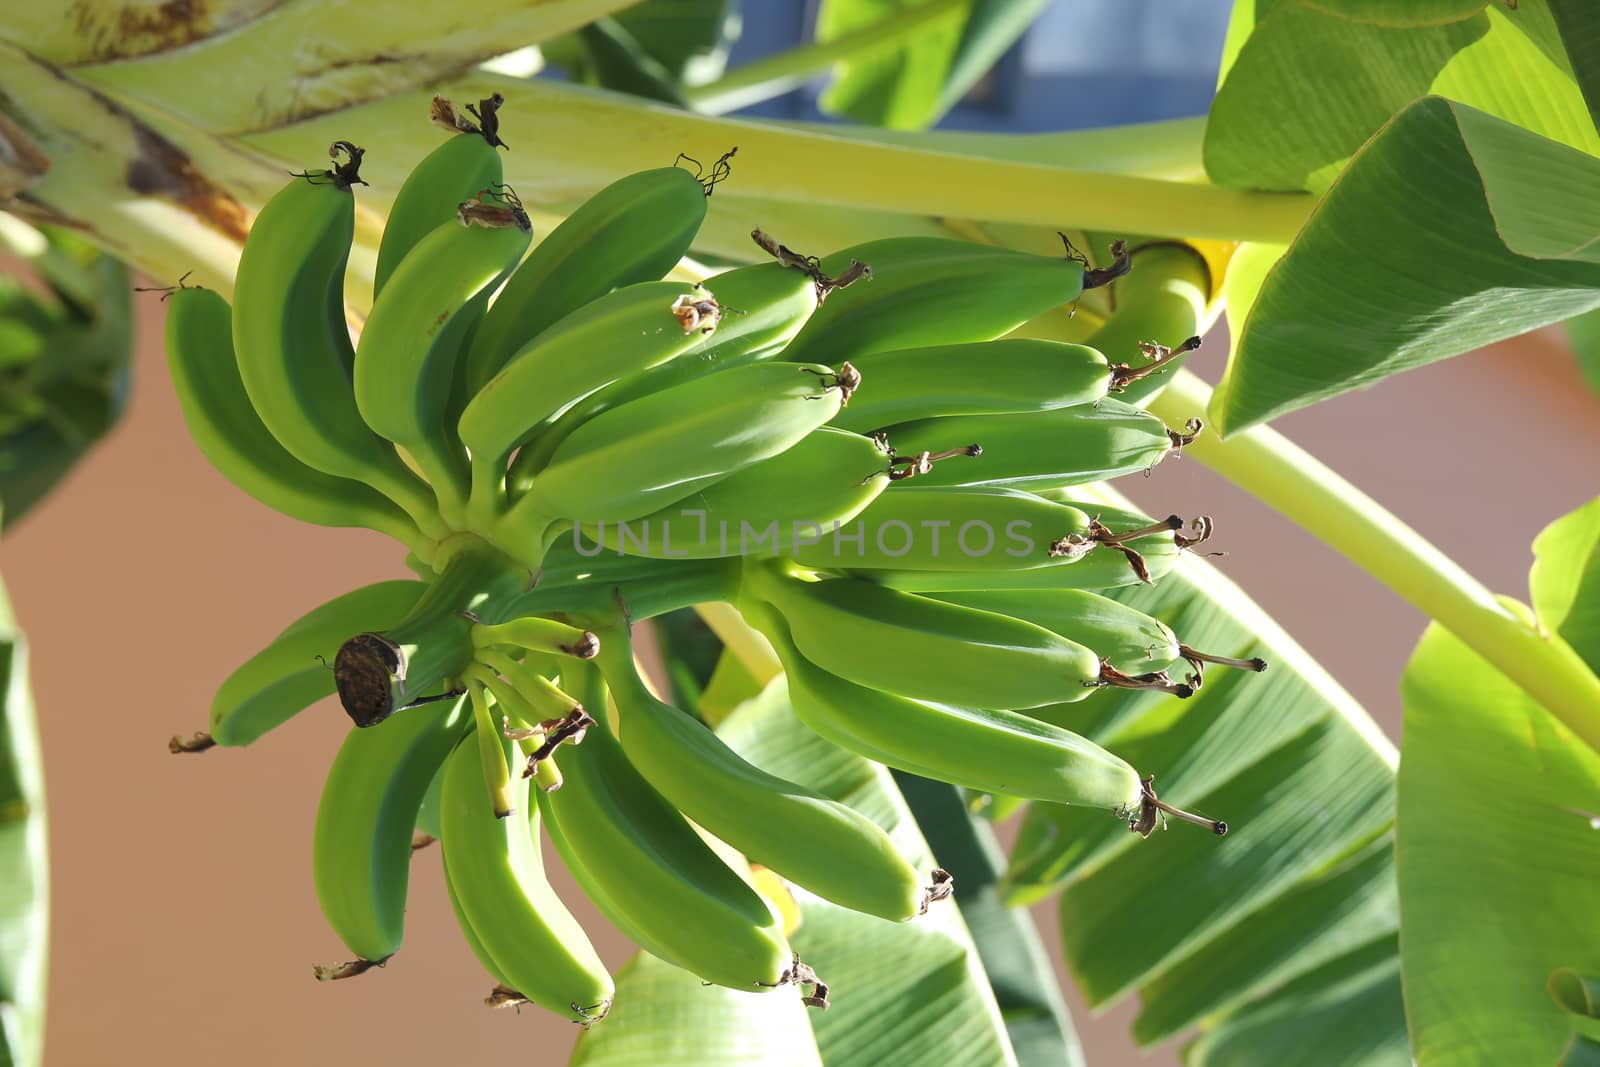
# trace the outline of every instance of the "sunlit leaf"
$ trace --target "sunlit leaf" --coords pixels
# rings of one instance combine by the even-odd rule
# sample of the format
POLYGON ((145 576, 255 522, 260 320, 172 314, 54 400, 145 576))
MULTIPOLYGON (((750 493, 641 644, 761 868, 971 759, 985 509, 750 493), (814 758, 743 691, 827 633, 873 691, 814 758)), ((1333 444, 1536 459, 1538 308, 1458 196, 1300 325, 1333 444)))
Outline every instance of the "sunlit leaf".
POLYGON ((988 823, 968 812, 961 789, 894 770, 893 775, 941 867, 962 872, 956 903, 966 922, 1002 1014, 1019 1067, 1082 1067, 1085 1058, 1057 984, 1049 953, 1026 909, 1007 907, 1000 898, 999 882, 1005 868, 1005 857, 988 823))
POLYGON ((1535 561, 1530 576, 1531 600, 1540 624, 1547 631, 1559 634, 1596 672, 1600 674, 1600 497, 1548 525, 1533 542, 1535 561))
MULTIPOLYGON (((641 951, 617 972, 614 1007, 602 1023, 582 1033, 568 1067, 746 1067, 751 1064, 780 1064, 784 1067, 821 1067, 804 1006, 792 990, 749 993, 703 984, 698 977, 641 951)), ((537 1056, 529 1062, 545 1062, 537 1056)))
POLYGON ((1594 908, 1594 887, 1600 883, 1600 833, 1591 827, 1591 813, 1600 813, 1600 757, 1512 683, 1436 623, 1426 632, 1406 671, 1402 691, 1405 709, 1404 754, 1398 781, 1397 861, 1404 940, 1402 970, 1414 1051, 1420 1065, 1553 1063, 1569 1039, 1573 1020, 1545 992, 1548 976, 1566 966, 1585 974, 1600 974, 1600 916, 1594 908))
MULTIPOLYGON (((1108 692, 1056 709, 1052 717, 1119 753, 1143 773, 1155 774, 1163 799, 1229 821, 1230 833, 1221 839, 1180 823, 1144 842, 1102 813, 1042 804, 1031 805, 1019 834, 1007 883, 1011 899, 1025 903, 1059 891, 1063 938, 1069 966, 1090 1003, 1103 1006, 1137 990, 1144 1010, 1135 1023, 1135 1037, 1147 1044, 1170 1039, 1192 1026, 1220 1027, 1260 998, 1310 982, 1306 996, 1334 996, 1307 976, 1396 929, 1387 828, 1392 824, 1393 751, 1361 708, 1246 596, 1204 561, 1187 559, 1154 586, 1119 591, 1119 597, 1163 619, 1190 646, 1225 656, 1263 656, 1271 665, 1264 676, 1211 668, 1199 693, 1186 701, 1150 693, 1108 692)), ((1368 1038, 1404 1045, 1397 997, 1368 1038)))
MULTIPOLYGON (((895 923, 841 908, 797 889, 803 921, 790 940, 796 950, 832 988, 833 1007, 810 1015, 817 1042, 827 1067, 926 1067, 928 1063, 999 1064, 1014 1062, 1005 1026, 958 908, 936 905, 913 922, 895 923)), ((888 770, 830 744, 804 727, 794 715, 781 677, 722 723, 718 734, 754 764, 849 804, 880 824, 919 870, 930 870, 934 860, 888 770)), ((957 895, 963 892, 957 871, 957 895)))
MULTIPOLYGON (((1348 159, 1394 114, 1421 96, 1437 93, 1586 152, 1600 154, 1600 139, 1567 60, 1545 0, 1524 0, 1514 12, 1496 4, 1473 16, 1437 25, 1403 28, 1378 26, 1293 3, 1275 3, 1244 43, 1212 105, 1205 148, 1207 171, 1218 184, 1241 188, 1319 191, 1328 187, 1348 159)), ((1340 6, 1373 7, 1378 0, 1340 0, 1340 6)), ((1392 12, 1407 6, 1383 3, 1392 12)))
POLYGON ((1280 261, 1267 273, 1240 333, 1225 377, 1213 400, 1211 415, 1221 431, 1232 432, 1418 366, 1561 320, 1600 305, 1600 179, 1600 160, 1473 109, 1430 96, 1401 112, 1353 159, 1280 261))

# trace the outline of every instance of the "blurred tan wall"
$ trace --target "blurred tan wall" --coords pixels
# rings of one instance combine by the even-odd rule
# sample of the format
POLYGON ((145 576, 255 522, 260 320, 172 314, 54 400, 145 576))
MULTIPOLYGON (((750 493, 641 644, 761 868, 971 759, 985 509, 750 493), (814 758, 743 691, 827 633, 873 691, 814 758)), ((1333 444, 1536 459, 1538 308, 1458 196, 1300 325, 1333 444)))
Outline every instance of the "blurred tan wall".
MULTIPOLYGON (((0 567, 31 641, 47 766, 55 888, 48 1063, 230 1065, 381 1063, 390 1067, 469 1061, 562 1064, 577 1031, 536 1011, 491 1013, 480 1005, 488 983, 460 940, 442 892, 436 853, 418 854, 406 950, 387 968, 335 986, 313 982, 310 965, 344 958, 318 911, 309 875, 310 834, 322 776, 348 721, 330 702, 248 749, 174 758, 165 749, 169 734, 202 728, 216 683, 290 620, 333 594, 404 570, 392 545, 376 534, 303 527, 252 502, 214 473, 187 440, 160 352, 160 305, 150 296, 140 302, 141 339, 132 407, 120 430, 0 546, 0 567)), ((1283 420, 1280 427, 1370 492, 1499 591, 1524 594, 1529 540, 1549 519, 1600 493, 1600 406, 1585 389, 1555 333, 1547 332, 1437 366, 1283 420)), ((1124 486, 1151 511, 1213 514, 1226 570, 1254 594, 1397 736, 1397 680, 1422 624, 1418 613, 1253 501, 1184 460, 1124 486)), ((1098 1019, 1077 1015, 1093 1064, 1133 1063, 1128 1004, 1098 1019)), ((630 949, 570 893, 608 962, 620 965, 630 949)), ((1202 353, 1201 366, 1215 372, 1222 345, 1202 353)), ((1142 1062, 1176 1063, 1170 1050, 1142 1062)), ((1039 913, 1054 937, 1052 908, 1039 913)))

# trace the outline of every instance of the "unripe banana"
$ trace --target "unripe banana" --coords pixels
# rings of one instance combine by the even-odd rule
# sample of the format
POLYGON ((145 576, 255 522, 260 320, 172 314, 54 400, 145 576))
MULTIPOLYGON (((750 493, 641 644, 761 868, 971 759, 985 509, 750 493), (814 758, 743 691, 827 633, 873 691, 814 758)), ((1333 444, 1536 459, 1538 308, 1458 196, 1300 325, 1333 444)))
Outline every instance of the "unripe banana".
POLYGON ((564 519, 582 525, 630 520, 655 512, 762 460, 780 454, 833 417, 841 400, 829 367, 772 362, 752 364, 691 381, 600 414, 568 437, 517 503, 491 531, 496 543, 531 566, 551 525, 564 519))
POLYGON ((611 980, 585 934, 546 881, 537 837, 538 811, 528 797, 529 779, 518 777, 512 783, 514 807, 529 817, 495 818, 486 795, 476 742, 468 739, 457 745, 447 760, 441 799, 441 844, 450 884, 468 926, 504 983, 541 1006, 583 1023, 605 1015, 615 991, 611 980))
MULTIPOLYGON (((855 518, 824 529, 809 545, 797 546, 789 555, 804 566, 816 570, 903 570, 986 573, 1074 563, 1072 559, 1052 559, 1048 548, 1061 538, 1088 534, 1090 517, 1081 510, 1019 490, 989 487, 928 487, 919 478, 913 483, 891 485, 855 518)), ((980 457, 952 462, 982 462, 980 457)))
POLYGON ((1161 524, 1139 513, 1082 501, 1071 502, 1066 492, 1049 492, 1046 497, 1087 513, 1113 532, 1151 530, 1121 543, 1128 553, 1101 544, 1085 552, 1082 545, 1069 547, 1069 553, 1039 567, 982 572, 882 569, 865 572, 872 581, 896 589, 924 593, 973 590, 1030 590, 1075 589, 1104 590, 1159 581, 1185 549, 1206 540, 1212 531, 1209 518, 1196 519, 1187 533, 1176 516, 1161 524))
POLYGON ((960 416, 925 420, 893 427, 886 433, 892 446, 902 455, 949 448, 954 444, 972 442, 982 446, 982 454, 961 462, 942 463, 917 478, 921 486, 959 485, 994 486, 1032 490, 1073 486, 1149 470, 1193 436, 1175 435, 1156 416, 1108 398, 1098 404, 1014 414, 960 416))
POLYGON ((784 452, 748 467, 648 516, 623 523, 585 524, 582 533, 611 552, 665 559, 792 554, 804 543, 828 537, 833 524, 848 522, 876 499, 888 484, 883 449, 870 438, 825 426, 813 431, 784 452))
POLYGON ((605 632, 599 662, 616 704, 607 724, 631 763, 647 781, 688 818, 751 859, 812 892, 843 907, 897 921, 913 918, 925 907, 927 894, 916 873, 880 827, 848 806, 752 766, 697 720, 651 696, 636 674, 626 632, 605 632))
POLYGON ((1087 404, 1103 399, 1112 380, 1105 356, 1091 347, 1042 340, 1004 339, 986 342, 872 352, 852 357, 851 363, 872 387, 840 412, 832 424, 860 432, 878 430, 900 423, 942 416, 1023 413, 1087 404))
POLYGON ((1118 397, 1131 404, 1141 404, 1164 385, 1164 375, 1182 366, 1187 349, 1180 343, 1202 332, 1212 288, 1210 269, 1202 253, 1188 245, 1175 242, 1143 246, 1133 251, 1134 269, 1113 284, 1114 313, 1087 341, 1106 354, 1111 363, 1126 365, 1116 389, 1118 397), (1146 373, 1139 373, 1150 365, 1148 355, 1140 359, 1141 346, 1152 341, 1169 347, 1176 357, 1146 373))
MULTIPOLYGON (((513 358, 513 354, 559 320, 615 289, 661 278, 687 253, 705 215, 707 189, 690 171, 674 166, 639 172, 615 181, 582 204, 544 238, 510 279, 479 329, 467 358, 467 395, 475 395, 513 358)), ((547 394, 542 391, 536 395, 565 399, 558 391, 547 394)))
POLYGON ((1022 619, 1096 650, 1098 655, 1126 671, 1137 672, 1162 670, 1180 657, 1180 642, 1167 624, 1128 605, 1090 591, 1074 589, 1047 589, 1043 590, 978 590, 929 594, 934 599, 1022 619))
POLYGON ((448 519, 460 516, 469 487, 468 461, 447 411, 465 333, 476 322, 489 297, 526 250, 530 234, 520 226, 486 227, 464 225, 453 217, 434 228, 412 248, 374 304, 356 350, 353 391, 362 417, 374 431, 408 451, 434 489, 440 512, 448 519))
POLYGON ((782 615, 799 653, 822 668, 857 684, 914 698, 982 708, 1013 710, 1084 699, 1100 681, 1100 659, 1092 650, 1028 622, 909 594, 850 578, 807 582, 784 573, 778 564, 750 563, 744 569, 744 587, 749 596, 765 601, 782 615))
POLYGON ((854 261, 871 267, 871 279, 831 293, 787 348, 784 359, 838 363, 876 351, 997 339, 1046 310, 1071 302, 1086 288, 1104 284, 1127 268, 1125 261, 1104 270, 1086 270, 1082 263, 1070 258, 1055 259, 994 247, 941 238, 905 237, 872 241, 822 258, 820 269, 830 279, 845 273, 854 261))
POLYGON ((498 149, 477 130, 458 132, 423 158, 408 174, 391 207, 379 246, 374 276, 374 304, 405 257, 424 237, 442 224, 456 220, 458 204, 474 198, 479 192, 499 186, 504 177, 498 149))
POLYGON ((364 961, 382 961, 397 951, 402 942, 412 838, 421 803, 437 771, 472 721, 460 698, 445 707, 432 706, 399 716, 371 729, 351 728, 328 774, 318 810, 314 842, 313 870, 319 903, 331 926, 348 948, 364 961))
POLYGON ((329 666, 339 646, 353 633, 385 629, 403 618, 428 588, 420 581, 396 580, 364 586, 325 603, 291 624, 262 650, 235 670, 219 687, 210 711, 210 734, 218 745, 246 746, 307 707, 335 691, 335 678, 329 666))
POLYGON ((857 686, 809 662, 794 645, 782 618, 769 606, 746 601, 740 608, 772 640, 786 669, 789 692, 797 715, 807 726, 834 743, 892 767, 976 790, 1051 802, 1108 808, 1122 817, 1138 809, 1141 794, 1139 776, 1129 764, 1082 736, 1014 712, 984 710, 918 701, 889 692, 857 686))
POLYGON ((506 480, 514 497, 520 495, 556 449, 578 426, 604 411, 702 376, 779 353, 817 307, 816 286, 809 276, 774 262, 723 272, 704 283, 723 309, 715 331, 678 357, 624 377, 595 392, 540 430, 534 440, 517 454, 506 480))
POLYGON ((263 424, 246 391, 234 356, 231 308, 217 292, 197 288, 185 288, 171 294, 166 324, 166 348, 171 376, 190 435, 210 463, 247 494, 270 507, 302 521, 331 526, 361 526, 383 532, 415 550, 424 546, 424 538, 404 511, 368 485, 323 473, 293 457, 263 424))
MULTIPOLYGON (((498 985, 507 989, 511 988, 510 982, 501 972, 498 965, 483 944, 461 905, 458 894, 450 878, 448 865, 443 862, 443 850, 439 849, 446 890, 461 934, 479 963, 498 985)), ((441 774, 437 780, 442 782, 442 769, 441 774)))
POLYGON ((459 434, 472 456, 472 502, 474 515, 485 521, 500 507, 508 457, 544 422, 615 381, 677 357, 703 340, 703 326, 685 324, 675 308, 710 297, 710 292, 685 282, 640 282, 600 297, 572 312, 512 355, 502 370, 474 394, 459 419, 459 434))
POLYGON ((538 793, 538 802, 552 839, 567 866, 608 919, 643 948, 709 982, 747 991, 778 985, 793 956, 776 917, 763 899, 701 839, 680 813, 637 774, 611 738, 599 730, 563 761, 564 783, 559 791, 538 793))
POLYGON ((399 504, 428 537, 444 534, 430 490, 400 459, 393 446, 373 433, 361 419, 350 384, 354 354, 344 316, 343 288, 345 267, 354 231, 354 199, 346 183, 324 174, 296 179, 269 200, 255 220, 242 252, 236 277, 233 334, 240 375, 255 410, 274 437, 298 460, 328 474, 364 482, 399 504))

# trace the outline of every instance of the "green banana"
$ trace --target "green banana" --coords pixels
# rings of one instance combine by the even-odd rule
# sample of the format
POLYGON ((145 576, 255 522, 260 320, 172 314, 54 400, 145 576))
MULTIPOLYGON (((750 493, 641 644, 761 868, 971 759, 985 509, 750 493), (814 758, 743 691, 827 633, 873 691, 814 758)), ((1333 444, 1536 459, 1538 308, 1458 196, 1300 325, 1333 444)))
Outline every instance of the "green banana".
POLYGON ((210 710, 210 735, 218 745, 246 746, 316 701, 335 693, 335 678, 329 666, 340 644, 353 633, 384 629, 400 621, 418 601, 428 586, 421 581, 393 580, 361 587, 323 604, 291 624, 270 643, 233 672, 219 687, 210 710))
POLYGON ((478 129, 454 133, 419 162, 407 176, 391 206, 378 249, 374 278, 374 305, 389 280, 412 249, 441 224, 456 220, 458 204, 475 197, 479 192, 500 186, 504 176, 498 150, 478 129))
POLYGON ((1091 515, 1109 530, 1118 532, 1141 531, 1139 536, 1122 540, 1120 550, 1101 543, 1089 551, 1083 542, 1065 547, 1067 553, 1041 566, 1020 569, 971 572, 897 569, 890 567, 861 572, 873 581, 895 589, 925 593, 976 590, 1110 589, 1159 581, 1184 551, 1210 537, 1211 520, 1203 517, 1194 520, 1191 533, 1184 533, 1176 516, 1160 524, 1134 511, 1067 499, 1065 493, 1049 492, 1045 497, 1091 515))
POLYGON ((750 563, 743 569, 746 594, 768 603, 782 615, 797 649, 812 663, 859 685, 898 693, 913 698, 991 709, 1015 710, 1083 699, 1100 683, 1100 660, 1094 651, 1029 622, 931 599, 848 578, 805 582, 785 573, 780 564, 750 563))
POLYGON ((1091 517, 1080 510, 1020 490, 989 487, 930 487, 917 483, 891 485, 853 519, 828 529, 810 545, 796 545, 789 555, 804 566, 815 570, 878 569, 985 573, 1078 562, 1076 558, 1052 560, 1048 548, 1061 538, 1088 535, 1091 517))
POLYGON ((318 898, 328 922, 347 947, 362 960, 380 962, 398 950, 402 942, 412 838, 422 801, 437 771, 472 721, 464 701, 458 699, 445 708, 416 709, 370 729, 351 728, 326 778, 318 811, 314 838, 313 871, 318 898))
MULTIPOLYGON (((476 394, 500 372, 518 350, 568 314, 579 311, 614 289, 661 278, 688 252, 706 212, 707 187, 690 171, 675 166, 643 171, 620 179, 590 197, 544 238, 508 282, 484 321, 466 358, 468 396, 476 394)), ((572 394, 541 390, 530 395, 568 396, 572 394)))
POLYGON ((653 697, 636 674, 627 634, 619 630, 605 632, 598 662, 615 703, 606 724, 630 761, 648 783, 687 817, 749 858, 783 877, 838 905, 897 921, 913 918, 925 908, 929 892, 883 830, 854 809, 750 765, 699 721, 653 697))
POLYGON ((822 426, 782 453, 763 460, 644 518, 618 523, 585 524, 580 530, 591 540, 616 553, 666 559, 790 554, 804 543, 826 538, 831 524, 847 522, 871 504, 888 484, 884 451, 873 439, 822 426))
POLYGON ((323 473, 292 456, 264 425, 245 389, 234 354, 231 310, 225 300, 213 291, 190 287, 171 293, 165 330, 168 365, 186 425, 207 460, 244 492, 266 505, 302 521, 331 526, 364 526, 387 534, 417 551, 426 543, 410 516, 367 484, 323 473))
POLYGON ((574 405, 537 433, 535 439, 518 453, 506 478, 513 496, 520 495, 558 446, 578 427, 599 413, 701 376, 779 353, 817 307, 816 286, 809 276, 772 262, 725 272, 708 279, 704 286, 715 294, 723 313, 714 331, 678 357, 618 379, 574 405))
POLYGON ((538 794, 538 802, 551 837, 567 866, 609 920, 643 948, 707 981, 744 991, 779 985, 793 957, 778 920, 764 900, 701 839, 681 814, 643 780, 604 731, 599 731, 563 762, 564 784, 558 791, 538 794))
POLYGON ((367 483, 402 507, 426 536, 439 537, 445 533, 429 489, 401 460, 391 444, 374 434, 361 418, 350 383, 354 356, 345 320, 343 296, 344 273, 354 229, 354 200, 346 181, 324 173, 296 179, 270 199, 255 220, 241 254, 237 273, 232 333, 241 379, 261 420, 287 451, 307 465, 332 475, 367 483))
POLYGON ((543 1007, 584 1023, 604 1017, 614 994, 614 985, 583 931, 546 881, 537 837, 538 808, 528 804, 529 779, 517 777, 512 784, 514 806, 529 817, 495 818, 487 801, 476 742, 466 738, 448 756, 441 798, 441 844, 449 881, 464 920, 463 926, 495 965, 492 971, 502 982, 543 1007))
POLYGON ((797 650, 781 617, 767 605, 744 603, 740 610, 773 641, 786 670, 790 695, 797 715, 809 727, 835 744, 902 770, 976 790, 1051 802, 1107 808, 1124 817, 1137 809, 1142 795, 1139 776, 1129 764, 1079 735, 1014 712, 985 710, 918 701, 889 692, 858 686, 812 664, 797 650))
POLYGON ((493 541, 531 566, 551 525, 565 519, 581 525, 636 519, 670 505, 757 462, 782 453, 835 415, 840 405, 840 391, 828 383, 834 371, 824 366, 772 362, 753 364, 694 380, 601 414, 568 436, 517 503, 490 531, 493 541))
POLYGON ((1107 283, 1127 269, 1124 258, 1108 269, 1092 270, 1073 258, 1052 259, 997 247, 941 238, 901 237, 868 242, 822 258, 819 269, 829 278, 841 276, 856 261, 871 267, 871 278, 830 294, 786 349, 784 359, 834 363, 850 361, 874 351, 992 340, 1001 337, 1033 317, 1076 299, 1083 290, 1107 283))
MULTIPOLYGON (((444 863, 442 848, 440 852, 445 886, 458 927, 474 956, 489 975, 503 988, 510 989, 510 982, 501 972, 498 965, 483 944, 462 907, 458 893, 450 877, 448 865, 444 863)), ((442 782, 443 770, 437 780, 442 782)))
POLYGON ((945 417, 898 425, 886 431, 889 441, 901 456, 948 448, 954 444, 976 442, 983 452, 969 461, 944 463, 917 477, 920 485, 981 485, 1033 490, 1077 485, 1149 470, 1192 438, 1199 426, 1191 424, 1188 435, 1174 433, 1152 414, 1108 398, 1098 404, 1023 413, 945 417))
POLYGON ((933 599, 1010 616, 1030 622, 1093 649, 1099 656, 1125 669, 1162 670, 1179 659, 1181 645, 1172 630, 1161 621, 1130 606, 1090 591, 1075 589, 1048 589, 1044 590, 978 590, 929 594, 933 599))
POLYGON ((851 357, 852 364, 870 386, 865 396, 844 408, 832 424, 865 433, 905 422, 943 416, 1023 413, 1094 403, 1105 397, 1112 380, 1106 357, 1092 347, 1041 340, 1002 339, 993 341, 871 352, 851 357))
POLYGON ((1178 342, 1199 334, 1206 323, 1206 310, 1213 286, 1208 264, 1199 251, 1186 244, 1164 242, 1136 248, 1132 253, 1135 269, 1115 282, 1111 291, 1114 313, 1086 342, 1105 352, 1113 363, 1122 363, 1114 389, 1125 402, 1140 404, 1163 386, 1162 374, 1182 366, 1184 356, 1192 347, 1178 342), (1159 356, 1159 351, 1145 348, 1151 342, 1165 342, 1173 357, 1152 368, 1150 361, 1136 358, 1140 353, 1159 356))
MULTIPOLYGON (((468 461, 447 412, 464 333, 474 325, 494 290, 516 264, 529 244, 529 235, 522 225, 487 227, 464 225, 453 218, 436 226, 413 247, 376 300, 357 347, 354 368, 354 394, 362 417, 376 433, 408 451, 434 489, 441 515, 457 524, 469 490, 468 461)), ((516 213, 525 225, 527 216, 516 213)))
POLYGON ((677 357, 702 341, 702 326, 686 327, 675 308, 710 297, 710 292, 687 282, 639 282, 597 298, 572 312, 515 353, 497 374, 474 393, 458 422, 459 436, 472 455, 472 512, 482 520, 496 512, 503 497, 507 462, 512 454, 546 419, 555 417, 590 394, 622 378, 677 357))

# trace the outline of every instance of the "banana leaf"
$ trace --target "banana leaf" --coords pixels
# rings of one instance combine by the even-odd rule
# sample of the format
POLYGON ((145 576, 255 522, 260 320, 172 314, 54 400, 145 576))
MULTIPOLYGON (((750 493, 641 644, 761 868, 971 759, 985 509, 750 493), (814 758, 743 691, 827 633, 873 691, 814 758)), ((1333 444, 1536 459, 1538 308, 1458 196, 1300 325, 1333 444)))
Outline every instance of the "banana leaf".
POLYGON ((1600 975, 1600 919, 1594 907, 1594 888, 1600 881, 1600 833, 1594 828, 1600 808, 1600 756, 1452 635, 1434 623, 1410 660, 1403 685, 1405 757, 1399 777, 1398 877, 1405 941, 1401 972, 1418 1064, 1555 1063, 1581 1017, 1568 1014, 1545 989, 1552 973, 1565 968, 1584 977, 1600 975))
POLYGON ((38 1067, 42 1062, 48 916, 48 885, 42 765, 28 674, 26 645, 16 626, 9 602, 0 589, 0 690, 5 698, 0 710, 0 1063, 10 1067, 38 1067))
MULTIPOLYGON (((7 529, 40 502, 120 417, 129 391, 132 342, 131 305, 128 271, 81 237, 53 229, 41 233, 26 260, 39 274, 51 294, 47 300, 8 276, 0 276, 0 494, 7 529)), ((22 222, 11 218, 6 228, 15 250, 22 222)))
POLYGON ((1155 585, 1116 591, 1118 598, 1166 620, 1186 644, 1219 655, 1265 657, 1271 666, 1263 678, 1212 667, 1197 695, 1187 700, 1140 692, 1108 692, 1057 709, 1051 717, 1107 746, 1156 779, 1163 800, 1228 821, 1231 831, 1221 840, 1181 823, 1145 842, 1099 812, 1036 803, 1028 808, 1004 885, 1010 901, 1023 904, 1058 894, 1067 965, 1092 1006, 1104 1008, 1137 991, 1141 1006, 1133 1034, 1145 1046, 1167 1041, 1198 1025, 1208 1035, 1191 1052, 1206 1062, 1225 1062, 1218 1032, 1292 1018, 1298 1011, 1322 1013, 1330 1041, 1343 1033, 1355 1055, 1366 1048, 1379 1064, 1406 1047, 1398 984, 1349 984, 1340 960, 1394 935, 1397 925, 1391 845, 1395 751, 1361 707, 1234 585, 1202 560, 1188 558, 1155 585), (1379 988, 1390 990, 1386 1010, 1373 1011, 1379 988), (1251 1017, 1270 1000, 1274 1015, 1251 1017))
POLYGON ((1600 498, 1549 524, 1533 542, 1535 560, 1530 576, 1531 602, 1542 627, 1568 643, 1596 674, 1600 674, 1600 498))
POLYGON ((602 1023, 582 1033, 569 1063, 570 1067, 743 1067, 750 1064, 771 1064, 786 1067, 822 1067, 802 1002, 789 990, 749 993, 703 984, 697 977, 641 950, 615 974, 615 1006, 602 1023))
POLYGON ((1547 0, 1524 0, 1514 6, 1446 0, 1402 4, 1387 0, 1322 0, 1309 4, 1279 1, 1264 14, 1256 4, 1253 25, 1217 92, 1206 129, 1205 162, 1212 181, 1235 188, 1324 191, 1348 161, 1391 116, 1428 94, 1447 97, 1591 155, 1600 152, 1600 136, 1591 120, 1547 0))
MULTIPOLYGON (((899 924, 844 909, 795 889, 802 917, 790 943, 831 987, 833 1006, 810 1017, 825 1067, 924 1067, 932 1061, 987 1067, 1017 1063, 1001 1014, 959 908, 936 902, 927 915, 899 924)), ((781 676, 722 723, 718 733, 753 764, 851 805, 880 824, 919 870, 931 870, 934 857, 887 769, 830 744, 804 727, 795 717, 781 676)))

